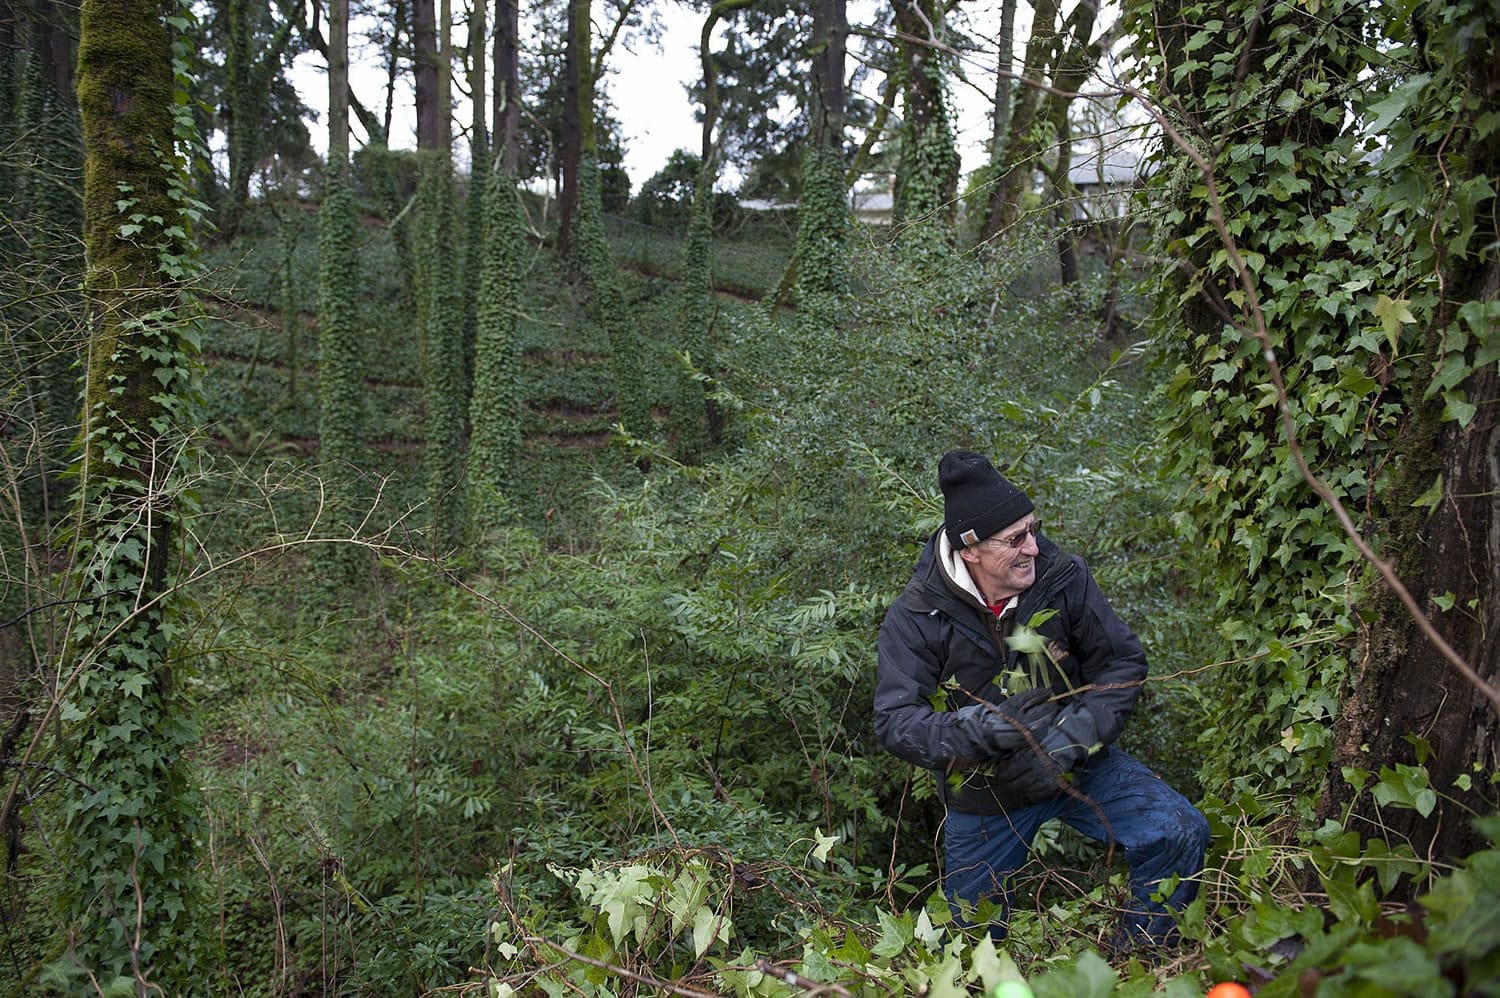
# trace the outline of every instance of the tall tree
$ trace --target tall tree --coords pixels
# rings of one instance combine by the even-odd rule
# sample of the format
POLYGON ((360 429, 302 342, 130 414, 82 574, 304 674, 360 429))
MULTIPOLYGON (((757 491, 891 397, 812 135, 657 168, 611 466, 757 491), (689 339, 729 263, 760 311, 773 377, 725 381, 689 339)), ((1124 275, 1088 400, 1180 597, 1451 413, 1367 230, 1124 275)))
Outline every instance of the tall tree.
POLYGON ((485 199, 491 167, 491 154, 488 131, 487 56, 487 3, 483 0, 475 0, 469 14, 466 49, 469 66, 469 89, 472 113, 470 139, 470 172, 466 203, 467 207, 466 257, 463 273, 462 330, 464 409, 468 409, 472 395, 477 331, 477 307, 485 214, 485 199))
POLYGON ((514 177, 520 176, 521 138, 519 55, 519 0, 496 0, 496 24, 494 42, 494 67, 495 84, 493 137, 500 169, 514 177))
POLYGON ((266 144, 266 127, 272 89, 286 66, 299 16, 298 11, 282 9, 280 22, 275 20, 270 5, 246 0, 224 0, 215 13, 224 47, 224 84, 220 114, 225 124, 229 173, 228 186, 219 217, 219 229, 226 239, 238 231, 248 201, 251 176, 266 144))
POLYGON ((1003 158, 990 164, 992 183, 988 207, 980 235, 985 242, 1008 230, 1017 221, 1024 196, 1031 188, 1033 175, 1040 169, 1057 132, 1037 125, 1049 123, 1049 114, 1066 114, 1067 93, 1056 76, 1063 66, 1070 80, 1082 82, 1097 62, 1097 49, 1091 35, 1097 4, 1088 4, 1070 11, 1061 28, 1057 22, 1061 6, 1054 0, 1038 0, 1033 9, 1032 30, 1009 118, 1006 140, 993 144, 1003 158), (1064 101, 1060 112, 1047 108, 1050 90, 1051 99, 1064 101))
POLYGON ((414 7, 417 46, 418 118, 418 172, 415 292, 424 393, 424 459, 433 549, 447 551, 460 543, 463 524, 462 489, 464 398, 461 281, 454 279, 458 257, 452 236, 456 219, 451 150, 451 9, 449 0, 442 0, 441 15, 434 24, 431 0, 418 0, 414 7))
POLYGON ((615 19, 601 33, 597 50, 593 45, 593 0, 568 0, 560 135, 561 167, 559 255, 568 260, 573 256, 584 182, 583 173, 590 170, 598 175, 602 205, 606 178, 616 185, 621 178, 606 170, 606 145, 618 137, 610 135, 610 123, 601 112, 602 97, 599 83, 612 48, 628 26, 639 24, 643 0, 618 0, 610 7, 615 19))
POLYGON ((482 193, 484 212, 482 239, 476 246, 479 293, 477 301, 474 386, 468 413, 472 430, 465 472, 469 546, 480 548, 504 519, 514 482, 514 467, 520 456, 522 415, 520 356, 516 334, 521 286, 529 246, 516 175, 519 165, 519 110, 517 98, 519 69, 519 21, 517 0, 497 0, 494 48, 496 162, 482 193))
POLYGON ((811 82, 808 113, 810 132, 801 164, 801 204, 797 237, 799 323, 815 335, 834 323, 833 297, 847 289, 845 252, 848 212, 843 145, 845 110, 844 66, 848 31, 845 0, 816 0, 808 48, 811 54, 811 82))
POLYGON ((179 663, 169 655, 170 557, 180 516, 179 504, 196 348, 183 288, 188 280, 188 181, 177 148, 177 126, 191 127, 191 117, 175 109, 172 43, 157 0, 86 0, 81 11, 77 90, 85 144, 84 231, 91 330, 84 391, 84 447, 79 458, 78 564, 84 597, 72 635, 61 710, 63 766, 75 791, 66 808, 68 876, 63 880, 73 957, 104 991, 137 991, 191 992, 202 984, 197 965, 197 895, 194 865, 200 811, 188 762, 196 734, 179 663))
POLYGON ((715 311, 711 258, 714 189, 718 173, 718 152, 714 138, 719 115, 717 73, 712 43, 715 26, 728 14, 749 6, 754 0, 720 0, 711 7, 700 32, 699 53, 702 77, 700 167, 694 188, 687 238, 683 248, 678 310, 681 349, 690 364, 680 372, 677 397, 671 413, 678 452, 687 460, 699 460, 709 443, 710 434, 717 435, 718 414, 694 372, 705 373, 712 369, 712 323, 715 311))
POLYGON ((950 245, 957 213, 957 185, 960 167, 948 104, 944 28, 944 4, 939 0, 893 0, 904 87, 904 116, 901 137, 901 158, 897 178, 893 222, 902 228, 902 239, 934 250, 950 245))
POLYGON ((442 116, 448 112, 440 106, 441 71, 439 55, 435 0, 412 0, 412 22, 414 61, 413 70, 417 145, 419 149, 434 149, 442 146, 442 116))
POLYGON ((1186 518, 1221 581, 1226 631, 1273 653, 1228 665, 1218 694, 1234 724, 1204 767, 1208 777, 1260 793, 1291 794, 1307 818, 1352 819, 1351 830, 1438 860, 1461 856, 1482 844, 1468 817, 1496 810, 1496 791, 1480 774, 1494 772, 1500 713, 1496 654, 1495 463, 1500 276, 1493 254, 1496 177, 1496 46, 1485 2, 1434 0, 1402 12, 1341 0, 1316 10, 1225 0, 1209 9, 1138 0, 1126 8, 1148 60, 1158 123, 1176 129, 1164 178, 1174 181, 1160 245, 1187 258, 1164 301, 1181 307, 1174 345, 1172 473, 1194 483, 1182 501, 1186 518))
POLYGON ((591 53, 591 0, 566 0, 566 27, 560 155, 562 182, 559 194, 559 255, 566 260, 572 256, 573 231, 578 210, 579 176, 586 149, 597 152, 594 124, 594 82, 591 53))
MULTIPOLYGON (((573 115, 564 137, 571 131, 578 158, 574 179, 576 198, 569 221, 565 200, 560 224, 567 235, 565 254, 588 289, 587 299, 590 318, 607 332, 618 415, 628 433, 645 437, 653 426, 647 401, 640 339, 625 307, 623 291, 604 227, 601 176, 594 105, 596 80, 600 63, 633 8, 634 0, 621 9, 614 33, 607 37, 596 56, 592 54, 591 0, 570 0, 569 79, 573 115)), ((564 190, 568 180, 565 165, 564 190)))
MULTIPOLYGON (((322 463, 335 482, 331 490, 335 516, 340 519, 351 513, 355 472, 364 464, 364 400, 361 347, 358 325, 359 266, 357 257, 358 223, 349 175, 348 0, 330 0, 328 52, 328 153, 319 212, 319 434, 322 463)), ((349 581, 359 562, 351 547, 339 545, 326 551, 330 576, 340 584, 349 581)))
POLYGON ((1059 56, 1053 76, 1053 86, 1045 96, 1039 117, 1054 138, 1055 153, 1046 169, 1050 200, 1054 206, 1057 229, 1057 241, 1061 281, 1065 284, 1077 283, 1079 273, 1072 221, 1073 204, 1076 194, 1071 179, 1073 142, 1070 113, 1073 102, 1098 64, 1101 45, 1093 37, 1098 5, 1097 0, 1080 0, 1070 13, 1064 33, 1073 40, 1059 56))

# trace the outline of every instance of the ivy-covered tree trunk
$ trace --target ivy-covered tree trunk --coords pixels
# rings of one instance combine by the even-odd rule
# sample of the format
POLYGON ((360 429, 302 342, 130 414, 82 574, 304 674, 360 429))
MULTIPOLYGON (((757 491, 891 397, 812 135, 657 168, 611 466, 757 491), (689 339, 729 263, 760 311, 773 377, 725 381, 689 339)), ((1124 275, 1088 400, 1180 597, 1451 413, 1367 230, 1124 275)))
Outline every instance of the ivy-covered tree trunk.
MULTIPOLYGON (((359 295, 358 224, 348 165, 349 128, 348 93, 348 0, 331 0, 329 11, 329 139, 318 218, 319 280, 319 432, 321 461, 332 482, 330 490, 336 531, 342 534, 352 511, 356 478, 365 458, 363 366, 357 304, 359 295)), ((325 565, 337 585, 349 581, 359 563, 349 546, 337 545, 326 550, 325 565)))
POLYGON ((463 387, 461 286, 454 278, 456 256, 452 236, 455 220, 452 169, 447 149, 432 149, 419 152, 417 210, 419 227, 416 258, 416 290, 424 405, 423 440, 431 530, 430 543, 436 551, 449 551, 459 544, 464 521, 462 495, 464 391, 463 387))
POLYGON ((69 460, 68 447, 78 428, 76 367, 82 350, 75 316, 80 300, 77 276, 82 266, 81 230, 82 146, 76 101, 71 87, 70 28, 77 11, 60 4, 50 3, 0 13, 9 20, 0 24, 0 61, 0 230, 0 266, 12 275, 0 313, 15 353, 9 373, 16 378, 1 406, 10 414, 9 443, 17 448, 19 461, 9 468, 33 465, 34 474, 20 475, 15 490, 26 518, 38 528, 38 541, 65 508, 57 477, 69 460))
POLYGON ((717 176, 715 134, 720 108, 717 71, 711 45, 715 26, 725 15, 750 5, 753 0, 720 0, 712 6, 700 32, 700 60, 703 78, 703 103, 700 165, 683 253, 677 316, 681 349, 690 364, 679 372, 677 398, 672 408, 672 428, 679 454, 687 461, 700 460, 711 441, 718 438, 720 416, 699 376, 713 369, 711 324, 715 313, 711 253, 713 224, 714 188, 717 176))
POLYGON ((591 41, 591 0, 567 0, 566 37, 564 41, 564 89, 560 143, 561 181, 559 196, 559 256, 566 261, 573 258, 577 214, 581 197, 581 174, 586 150, 595 151, 591 41))
POLYGON ((188 181, 175 150, 172 46, 158 0, 86 0, 82 7, 77 90, 85 140, 84 232, 91 331, 85 376, 83 449, 79 458, 78 573, 89 601, 81 604, 64 663, 59 767, 69 775, 66 811, 67 875, 61 879, 72 959, 106 991, 187 993, 201 986, 194 862, 200 810, 188 758, 197 734, 179 663, 169 654, 170 558, 179 514, 196 342, 181 283, 189 279, 187 237, 188 181))
POLYGON ((815 0, 811 47, 813 54, 809 137, 801 163, 801 198, 797 239, 798 268, 796 281, 800 327, 814 336, 831 329, 836 320, 835 297, 847 290, 846 246, 848 213, 842 145, 845 113, 844 66, 848 27, 844 0, 815 0))
MULTIPOLYGON (((1500 185, 1500 138, 1492 124, 1500 110, 1500 51, 1491 4, 1461 0, 1423 6, 1420 60, 1405 75, 1432 74, 1425 86, 1399 88, 1389 99, 1405 103, 1389 127, 1390 157, 1377 172, 1389 181, 1386 221, 1397 211, 1407 215, 1408 286, 1425 294, 1407 301, 1408 313, 1425 324, 1409 393, 1411 412, 1396 449, 1399 464, 1382 507, 1390 512, 1382 531, 1400 577, 1441 635, 1474 671, 1474 677, 1462 676, 1386 589, 1376 595, 1335 728, 1336 763, 1378 773, 1384 766, 1421 784, 1416 766, 1424 770, 1432 808, 1383 808, 1372 798, 1353 798, 1348 783, 1333 783, 1322 812, 1334 816, 1350 805, 1356 817, 1411 845, 1418 855, 1454 860, 1484 846, 1485 840, 1468 818, 1500 808, 1500 792, 1490 781, 1500 763, 1500 530, 1500 388, 1495 359, 1500 350, 1500 266, 1495 257, 1497 190, 1500 185)), ((1408 41, 1406 22, 1386 25, 1397 40, 1408 41)))
POLYGON ((417 39, 431 38, 418 43, 417 80, 424 80, 423 93, 430 87, 429 106, 418 108, 418 162, 414 290, 424 392, 423 450, 431 531, 429 542, 434 551, 453 551, 461 542, 465 520, 463 512, 464 412, 462 283, 457 267, 460 260, 453 236, 457 219, 451 157, 451 110, 448 106, 450 41, 448 0, 443 0, 438 23, 427 23, 434 16, 431 0, 419 0, 414 7, 417 39))
POLYGON ((471 432, 468 460, 465 467, 468 540, 471 549, 482 546, 510 512, 515 468, 522 446, 521 358, 516 334, 521 286, 528 247, 527 232, 516 175, 519 163, 519 107, 517 103, 519 60, 519 18, 516 0, 497 0, 494 50, 496 163, 482 192, 483 224, 477 250, 478 291, 473 392, 468 409, 471 432))
POLYGON ((672 425, 677 451, 685 462, 700 461, 709 445, 714 416, 705 388, 696 375, 706 375, 711 368, 710 336, 714 310, 711 257, 713 202, 713 174, 706 164, 700 173, 692 207, 687 236, 682 252, 682 264, 677 313, 680 347, 689 365, 682 368, 678 374, 677 398, 672 408, 672 425))
POLYGON ((571 125, 565 112, 565 147, 570 129, 575 132, 579 158, 575 172, 576 198, 569 223, 566 204, 559 224, 568 232, 564 254, 588 288, 587 301, 590 318, 608 334, 611 370, 616 392, 616 411, 628 434, 648 436, 653 425, 647 400, 640 338, 625 306, 623 290, 604 227, 595 119, 589 0, 571 0, 569 49, 571 125))
POLYGON ((470 61, 469 87, 472 109, 470 144, 470 170, 467 196, 466 257, 464 262, 462 307, 463 409, 469 409, 473 389, 477 331, 477 308, 479 297, 481 260, 484 253, 484 234, 491 153, 488 131, 487 96, 487 55, 485 41, 487 33, 487 4, 482 0, 476 0, 470 13, 468 54, 470 61))
POLYGON ((893 221, 900 239, 921 253, 942 253, 951 247, 957 213, 957 187, 960 165, 948 106, 945 58, 942 53, 945 6, 937 0, 895 0, 893 6, 901 50, 905 115, 901 135, 901 158, 897 175, 893 221))
POLYGON ((504 524, 512 494, 515 466, 520 457, 522 416, 520 354, 516 332, 521 285, 528 246, 518 187, 513 176, 502 169, 492 172, 484 201, 487 217, 479 267, 480 279, 476 337, 474 391, 468 414, 472 429, 466 473, 466 503, 470 544, 482 544, 490 532, 504 524))
POLYGON ((1305 822, 1351 820, 1350 829, 1416 855, 1452 859, 1479 844, 1468 818, 1495 810, 1496 652, 1495 631, 1496 356, 1500 354, 1493 233, 1496 156, 1494 51, 1482 2, 1428 3, 1408 15, 1341 1, 1313 11, 1230 0, 1207 11, 1166 3, 1131 3, 1127 12, 1152 65, 1152 92, 1199 161, 1177 154, 1161 178, 1174 193, 1160 247, 1189 261, 1167 293, 1184 307, 1169 398, 1174 402, 1171 473, 1189 482, 1182 509, 1223 593, 1221 632, 1235 641, 1215 694, 1226 718, 1204 770, 1207 784, 1288 796, 1305 822), (1389 567, 1438 633, 1478 674, 1465 678, 1421 631, 1380 568, 1389 567), (1348 528, 1356 530, 1380 564, 1362 555, 1348 528))

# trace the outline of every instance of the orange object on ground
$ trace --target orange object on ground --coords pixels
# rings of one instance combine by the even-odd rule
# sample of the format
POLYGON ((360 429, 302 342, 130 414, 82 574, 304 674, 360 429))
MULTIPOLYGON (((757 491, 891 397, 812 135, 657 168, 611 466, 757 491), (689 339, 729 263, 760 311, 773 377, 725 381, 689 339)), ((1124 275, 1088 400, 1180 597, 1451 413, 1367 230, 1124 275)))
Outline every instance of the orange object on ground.
POLYGON ((1248 988, 1238 982, 1221 982, 1211 987, 1207 993, 1206 998, 1250 998, 1251 994, 1248 988))

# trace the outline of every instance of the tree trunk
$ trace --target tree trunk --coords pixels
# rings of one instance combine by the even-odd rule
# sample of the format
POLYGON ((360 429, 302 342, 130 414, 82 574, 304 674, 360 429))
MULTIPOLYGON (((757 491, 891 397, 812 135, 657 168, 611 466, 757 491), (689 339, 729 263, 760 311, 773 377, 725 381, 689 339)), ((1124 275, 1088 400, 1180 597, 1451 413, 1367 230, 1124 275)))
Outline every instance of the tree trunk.
POLYGON ((74 798, 65 805, 69 874, 59 882, 74 940, 73 957, 111 991, 121 978, 175 994, 198 988, 194 857, 200 813, 188 762, 196 735, 165 629, 169 568, 183 479, 170 456, 190 460, 178 428, 186 426, 195 352, 186 340, 187 319, 177 287, 191 276, 178 268, 190 256, 178 205, 189 183, 177 164, 163 164, 162 152, 174 148, 174 86, 169 35, 155 0, 86 0, 81 12, 77 92, 86 149, 84 196, 85 285, 91 324, 84 393, 85 449, 78 462, 79 571, 84 591, 68 654, 59 762, 74 798))
POLYGON ((495 57, 494 141, 501 169, 511 178, 518 174, 520 162, 519 50, 519 13, 518 0, 497 0, 494 49, 495 57))
POLYGON ((258 21, 265 8, 244 0, 231 0, 224 9, 223 33, 226 40, 225 67, 226 82, 225 123, 229 180, 219 219, 220 237, 227 239, 236 234, 249 201, 249 184, 264 146, 264 121, 270 93, 295 27, 295 21, 290 17, 278 27, 263 50, 256 51, 258 21))
POLYGON ((559 256, 569 260, 573 254, 572 238, 578 210, 580 169, 584 157, 592 158, 595 152, 591 42, 591 0, 569 0, 568 10, 561 148, 561 181, 559 199, 559 256))
MULTIPOLYGON (((329 483, 332 517, 340 533, 353 532, 353 484, 358 470, 364 463, 364 403, 362 354, 358 325, 359 266, 357 257, 358 227, 353 192, 349 184, 348 34, 349 0, 329 0, 328 156, 318 217, 319 279, 319 433, 321 462, 329 483)), ((328 576, 344 590, 356 579, 361 560, 352 546, 340 544, 320 552, 328 576)))
POLYGON ((1080 0, 1069 16, 1062 35, 1068 40, 1066 50, 1059 56, 1053 76, 1054 90, 1046 95, 1043 105, 1043 119, 1049 123, 1056 140, 1056 155, 1050 174, 1053 201, 1059 205, 1057 238, 1061 280, 1064 285, 1076 283, 1080 277, 1073 229, 1072 208, 1076 192, 1070 180, 1072 157, 1072 134, 1069 116, 1074 94, 1080 91, 1097 65, 1100 47, 1091 39, 1098 8, 1096 0, 1080 0))
POLYGON ((475 0, 470 13, 468 29, 468 54, 470 61, 469 87, 471 98, 470 172, 467 201, 466 257, 463 269, 464 278, 462 343, 464 396, 462 402, 464 413, 469 411, 472 397, 477 333, 477 310, 484 226, 486 217, 485 198, 492 159, 488 136, 487 89, 487 5, 485 0, 475 0))
POLYGON ((393 119, 395 91, 400 75, 400 55, 401 51, 400 38, 402 30, 411 21, 409 0, 394 0, 392 7, 392 31, 386 51, 386 68, 387 74, 382 134, 388 144, 393 119))
POLYGON ((56 0, 38 0, 35 27, 39 34, 35 48, 41 62, 41 78, 53 95, 71 95, 74 89, 73 72, 75 60, 71 32, 71 11, 77 8, 72 4, 65 4, 56 0))
POLYGON ((441 148, 442 111, 439 105, 441 94, 436 18, 434 0, 413 0, 414 94, 416 109, 417 146, 420 150, 441 148))
POLYGON ((823 335, 836 320, 836 297, 847 289, 846 242, 848 211, 842 142, 845 112, 844 65, 848 29, 844 0, 816 0, 814 7, 809 119, 811 132, 801 162, 801 196, 796 253, 797 261, 798 325, 811 340, 823 335))
POLYGON ((1030 137, 1039 112, 1042 96, 1035 84, 1044 81, 1050 72, 1054 54, 1058 44, 1056 24, 1058 13, 1058 0, 1037 0, 1034 6, 1031 38, 1028 43, 1022 70, 1023 81, 1017 87, 1009 123, 1008 135, 1003 144, 1003 158, 993 164, 994 179, 981 240, 987 243, 1009 229, 1016 219, 1021 198, 1029 187, 1034 165, 1035 147, 1030 137))
MULTIPOLYGON (((1439 794, 1429 815, 1410 808, 1377 808, 1369 797, 1354 800, 1354 813, 1391 840, 1409 842, 1418 856, 1452 862, 1484 846, 1485 840, 1466 816, 1493 813, 1500 804, 1487 776, 1500 770, 1500 725, 1492 705, 1446 662, 1394 597, 1383 591, 1373 602, 1371 622, 1335 726, 1338 764, 1376 772, 1383 766, 1425 766, 1428 785, 1439 794)), ((1442 500, 1434 508, 1406 506, 1386 532, 1394 538, 1412 537, 1396 561, 1402 581, 1417 598, 1444 638, 1492 688, 1500 688, 1500 439, 1500 388, 1492 363, 1463 383, 1464 394, 1478 409, 1468 427, 1443 418, 1440 398, 1420 407, 1406 430, 1398 495, 1418 495, 1436 479, 1442 486, 1442 500), (1451 609, 1443 610, 1438 601, 1451 599, 1451 609)), ((1500 295, 1500 266, 1491 265, 1448 276, 1450 302, 1494 302, 1500 295)), ((1457 334, 1456 303, 1432 330, 1428 339, 1433 370, 1445 336, 1457 334)), ((1349 786, 1334 780, 1321 809, 1326 816, 1340 815, 1350 802, 1349 786)), ((1496 175, 1500 156, 1489 161, 1469 159, 1476 174, 1496 175)))
POLYGON ((990 152, 991 164, 1003 163, 1004 150, 1008 135, 1014 85, 1012 74, 1014 70, 1015 18, 1016 0, 1002 0, 1000 35, 998 42, 995 102, 992 117, 992 130, 990 152))
POLYGON ((452 85, 453 63, 452 40, 452 9, 451 0, 441 0, 438 27, 439 42, 438 49, 438 92, 437 101, 439 118, 438 129, 438 145, 451 156, 453 131, 452 114, 452 85))
POLYGON ((940 50, 944 6, 936 0, 898 0, 893 4, 903 64, 905 109, 893 221, 932 231, 944 242, 951 239, 953 223, 956 219, 959 164, 947 103, 944 59, 940 50))

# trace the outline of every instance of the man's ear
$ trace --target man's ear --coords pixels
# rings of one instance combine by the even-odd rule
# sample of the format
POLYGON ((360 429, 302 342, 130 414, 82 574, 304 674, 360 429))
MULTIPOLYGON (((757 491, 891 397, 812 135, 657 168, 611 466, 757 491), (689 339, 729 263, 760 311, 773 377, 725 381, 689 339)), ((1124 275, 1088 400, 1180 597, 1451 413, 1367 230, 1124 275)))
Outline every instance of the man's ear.
POLYGON ((961 548, 957 550, 960 558, 966 562, 972 564, 977 562, 979 557, 977 552, 972 548, 961 548))

